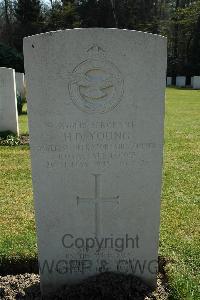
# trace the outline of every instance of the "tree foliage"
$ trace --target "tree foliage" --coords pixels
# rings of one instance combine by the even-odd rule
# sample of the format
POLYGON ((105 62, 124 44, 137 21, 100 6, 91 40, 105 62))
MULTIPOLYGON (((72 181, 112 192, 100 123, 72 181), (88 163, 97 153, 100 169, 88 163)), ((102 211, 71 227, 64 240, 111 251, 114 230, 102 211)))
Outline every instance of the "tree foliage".
POLYGON ((10 47, 3 44, 0 44, 0 66, 3 67, 10 67, 14 68, 17 72, 22 72, 24 71, 23 64, 23 55, 19 53, 14 49, 10 47))
POLYGON ((24 36, 30 35, 46 31, 78 27, 115 27, 139 30, 166 35, 168 38, 168 73, 171 75, 183 74, 190 75, 200 75, 200 0, 78 0, 49 0, 49 6, 46 1, 34 0, 0 0, 0 41, 18 50, 22 54, 22 41, 24 36))
POLYGON ((63 1, 63 3, 60 1, 56 1, 52 2, 51 7, 47 12, 46 17, 46 31, 53 30, 69 28, 79 27, 80 23, 79 22, 79 17, 77 11, 77 9, 73 1, 63 1))
POLYGON ((24 37, 42 32, 43 26, 43 19, 41 7, 41 4, 39 0, 19 0, 14 3, 15 28, 14 33, 14 43, 16 47, 19 51, 22 51, 22 41, 24 37))

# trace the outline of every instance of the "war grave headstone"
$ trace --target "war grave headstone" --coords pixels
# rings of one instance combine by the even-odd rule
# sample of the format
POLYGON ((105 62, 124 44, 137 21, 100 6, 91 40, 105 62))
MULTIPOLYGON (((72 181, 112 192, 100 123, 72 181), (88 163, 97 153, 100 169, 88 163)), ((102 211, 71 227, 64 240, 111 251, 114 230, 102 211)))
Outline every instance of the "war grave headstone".
POLYGON ((19 135, 18 119, 17 106, 16 94, 15 75, 15 71, 12 69, 8 68, 0 67, 0 132, 4 132, 9 131, 18 135, 19 135))
POLYGON ((176 79, 176 86, 179 87, 185 87, 186 85, 186 77, 184 76, 177 76, 176 79))
POLYGON ((195 89, 200 89, 200 76, 196 76, 192 77, 192 87, 195 89))
POLYGON ((35 203, 41 282, 42 293, 46 294, 54 291, 67 282, 76 282, 91 275, 105 271, 112 271, 135 274, 151 286, 155 286, 157 269, 159 230, 163 140, 164 100, 166 81, 166 39, 161 36, 134 31, 111 29, 75 29, 47 33, 25 38, 24 43, 25 66, 28 91, 28 106, 31 150, 33 187, 35 203))
POLYGON ((24 96, 25 92, 25 84, 24 77, 24 73, 15 72, 17 73, 15 73, 16 83, 16 89, 18 94, 22 96, 24 96))
POLYGON ((172 84, 172 77, 167 77, 167 86, 171 86, 172 84))

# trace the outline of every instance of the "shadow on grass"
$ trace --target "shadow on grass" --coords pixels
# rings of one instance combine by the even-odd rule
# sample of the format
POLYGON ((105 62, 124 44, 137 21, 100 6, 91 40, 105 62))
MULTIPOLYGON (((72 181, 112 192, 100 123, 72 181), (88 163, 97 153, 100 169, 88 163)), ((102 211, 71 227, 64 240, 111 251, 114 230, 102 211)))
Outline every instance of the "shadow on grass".
MULTIPOLYGON (((117 299, 126 300, 130 299, 141 300, 145 299, 152 294, 152 290, 136 276, 119 273, 111 272, 105 272, 94 276, 91 276, 83 280, 79 283, 73 284, 66 284, 53 295, 49 295, 43 296, 43 300, 57 299, 78 300, 78 299, 83 300, 119 300, 117 299)), ((39 283, 35 283, 37 284, 33 284, 24 290, 26 299, 39 299, 41 296, 39 287, 39 283)), ((150 299, 156 299, 154 298, 147 298, 150 299)))
POLYGON ((185 87, 171 86, 167 86, 168 89, 183 90, 189 90, 196 91, 200 89, 195 89, 190 86, 185 87))
MULTIPOLYGON (((130 299, 141 300, 145 299, 154 300, 159 299, 168 300, 168 282, 165 270, 167 264, 165 258, 159 256, 159 271, 156 291, 152 291, 142 280, 132 274, 127 274, 112 272, 105 272, 89 277, 77 284, 65 284, 56 294, 57 299, 69 299, 67 300, 86 299, 88 300, 93 299, 107 299, 111 300, 118 299, 125 300, 130 299)), ((26 260, 8 260, 2 259, 1 263, 0 274, 1 276, 5 276, 9 274, 2 282, 2 291, 7 296, 13 293, 13 282, 18 283, 19 291, 15 290, 16 294, 23 296, 20 299, 55 299, 55 294, 52 298, 49 296, 41 298, 40 287, 40 282, 38 274, 38 267, 37 258, 26 260)))
POLYGON ((23 115, 27 115, 27 111, 22 111, 19 115, 19 116, 23 115))
POLYGON ((33 273, 38 274, 39 272, 38 263, 37 258, 27 259, 29 260, 19 259, 13 259, 11 260, 2 258, 0 261, 0 276, 13 275, 28 273, 33 273))

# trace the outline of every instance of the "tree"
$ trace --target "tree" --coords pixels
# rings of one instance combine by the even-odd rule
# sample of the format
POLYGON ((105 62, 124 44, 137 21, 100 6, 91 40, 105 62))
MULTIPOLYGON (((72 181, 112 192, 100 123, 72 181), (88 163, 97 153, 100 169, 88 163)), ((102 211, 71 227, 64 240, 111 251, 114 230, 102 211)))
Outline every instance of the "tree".
POLYGON ((17 49, 22 51, 22 41, 23 37, 30 35, 36 34, 42 32, 44 26, 43 21, 42 9, 41 4, 39 0, 19 0, 15 2, 15 16, 16 20, 15 41, 15 45, 17 49))
POLYGON ((15 15, 18 22, 26 26, 32 26, 33 24, 40 23, 41 19, 41 4, 39 0, 17 0, 15 4, 15 15))
POLYGON ((12 14, 13 12, 12 5, 12 1, 8 0, 3 0, 1 3, 1 25, 0 23, 1 31, 1 35, 4 42, 5 43, 9 45, 12 45, 12 33, 13 18, 12 14))
POLYGON ((47 25, 46 29, 49 30, 55 30, 69 28, 78 27, 79 25, 79 19, 76 6, 73 2, 74 1, 63 1, 62 3, 59 1, 54 1, 50 10, 48 11, 47 16, 47 25))
POLYGON ((131 29, 135 29, 153 32, 158 32, 158 20, 157 16, 159 4, 158 5, 158 0, 134 0, 136 1, 128 0, 83 0, 79 2, 79 11, 81 22, 82 27, 114 27, 131 29))
POLYGON ((8 0, 4 0, 5 10, 5 15, 6 25, 9 26, 10 26, 9 11, 9 5, 8 0))
POLYGON ((194 34, 192 42, 191 51, 191 60, 193 67, 193 75, 197 75, 200 76, 200 14, 199 14, 195 28, 194 33, 194 34))
POLYGON ((200 0, 180 0, 178 1, 169 1, 170 8, 169 13, 168 19, 166 21, 166 32, 168 39, 168 73, 173 76, 178 75, 186 75, 191 76, 195 72, 193 71, 194 67, 193 63, 191 59, 191 47, 195 34, 194 34, 199 14, 200 14, 200 0))
POLYGON ((23 58, 22 54, 19 53, 14 49, 5 45, 1 44, 0 45, 0 66, 3 67, 8 67, 13 68, 18 72, 22 72, 24 71, 23 62, 23 58))
POLYGON ((132 29, 161 34, 168 37, 168 71, 170 75, 185 74, 191 75, 200 73, 199 66, 200 55, 199 51, 200 47, 199 43, 200 37, 200 0, 100 0, 54 0, 44 1, 34 0, 0 0, 0 41, 13 47, 15 46, 19 52, 22 52, 23 37, 46 31, 78 27, 112 27, 132 29), (13 1, 15 6, 13 10, 13 1))

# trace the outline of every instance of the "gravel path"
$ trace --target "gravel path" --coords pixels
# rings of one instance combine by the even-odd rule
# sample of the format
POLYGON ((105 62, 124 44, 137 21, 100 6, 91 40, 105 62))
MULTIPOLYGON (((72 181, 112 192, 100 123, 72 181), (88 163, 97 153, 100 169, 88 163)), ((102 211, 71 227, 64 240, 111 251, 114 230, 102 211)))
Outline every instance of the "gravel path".
MULTIPOLYGON (((55 296, 51 299, 60 300, 64 299, 69 300, 119 300, 168 300, 168 295, 162 275, 158 275, 158 285, 157 290, 153 293, 138 279, 131 275, 127 275, 111 273, 103 273, 96 276, 91 277, 83 281, 79 284, 68 286, 67 285, 55 296)), ((26 299, 33 300, 43 299, 41 297, 39 283, 39 275, 26 273, 22 275, 8 275, 0 278, 0 300, 22 300, 26 299)), ((49 296, 47 299, 50 300, 49 296)))

